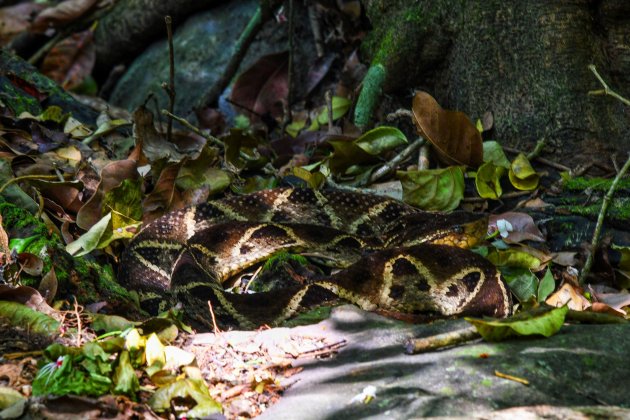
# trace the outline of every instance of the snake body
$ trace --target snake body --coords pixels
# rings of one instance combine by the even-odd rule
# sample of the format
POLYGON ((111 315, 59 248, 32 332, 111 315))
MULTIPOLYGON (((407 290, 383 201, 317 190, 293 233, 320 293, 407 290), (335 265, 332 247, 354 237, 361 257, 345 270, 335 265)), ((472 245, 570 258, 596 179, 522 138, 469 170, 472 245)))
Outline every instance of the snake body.
POLYGON ((277 188, 240 196, 234 196, 175 211, 150 223, 133 239, 122 257, 119 277, 124 286, 142 292, 143 307, 153 311, 164 309, 164 303, 183 302, 189 315, 208 327, 215 321, 224 326, 251 328, 264 324, 276 325, 303 310, 325 302, 341 298, 362 308, 416 321, 444 317, 470 315, 508 316, 511 310, 511 296, 504 281, 494 266, 483 258, 465 248, 472 246, 485 234, 488 218, 468 213, 447 214, 424 212, 393 199, 338 190, 320 191, 303 188, 277 188), (273 291, 250 294, 235 294, 224 291, 224 284, 236 275, 268 259, 280 251, 314 254, 324 258, 340 271, 273 291))

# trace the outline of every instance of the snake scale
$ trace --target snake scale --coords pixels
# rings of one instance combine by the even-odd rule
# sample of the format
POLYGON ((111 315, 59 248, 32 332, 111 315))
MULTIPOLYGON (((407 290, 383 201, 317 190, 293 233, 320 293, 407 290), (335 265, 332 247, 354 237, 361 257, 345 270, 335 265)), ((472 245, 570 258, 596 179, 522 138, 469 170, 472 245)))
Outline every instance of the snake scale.
POLYGON ((172 212, 150 223, 133 238, 122 257, 119 273, 120 282, 130 289, 141 292, 142 306, 152 312, 165 309, 164 305, 182 301, 187 315, 207 327, 213 326, 211 314, 220 326, 252 328, 262 325, 276 325, 299 312, 325 302, 341 298, 364 309, 415 321, 463 315, 505 317, 511 313, 511 294, 496 268, 488 261, 467 249, 486 234, 487 217, 461 212, 446 214, 421 211, 394 199, 340 190, 321 191, 304 188, 276 188, 241 196, 232 196, 172 212), (270 291, 250 294, 236 294, 225 291, 224 284, 236 275, 261 263, 281 251, 320 256, 337 269, 304 282, 270 291))

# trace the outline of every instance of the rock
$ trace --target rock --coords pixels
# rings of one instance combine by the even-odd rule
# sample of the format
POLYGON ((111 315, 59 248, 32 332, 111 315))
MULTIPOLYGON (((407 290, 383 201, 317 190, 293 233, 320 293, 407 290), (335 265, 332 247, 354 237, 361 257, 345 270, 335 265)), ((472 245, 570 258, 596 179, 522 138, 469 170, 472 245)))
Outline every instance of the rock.
MULTIPOLYGON (((296 333, 336 335, 349 341, 336 358, 297 361, 305 370, 290 378, 291 385, 277 404, 271 407, 259 418, 264 419, 386 418, 390 419, 432 416, 459 416, 483 418, 502 418, 500 410, 514 407, 535 406, 525 410, 529 415, 556 410, 554 416, 544 418, 580 418, 581 413, 594 413, 603 408, 582 406, 627 406, 630 400, 626 390, 630 388, 630 367, 627 362, 626 350, 630 344, 630 327, 623 325, 565 325, 558 334, 549 338, 527 338, 499 343, 477 342, 440 351, 410 356, 403 353, 403 342, 410 337, 427 336, 468 327, 464 320, 448 320, 426 325, 411 325, 364 312, 352 306, 342 306, 334 310, 331 318, 315 325, 296 328, 296 333), (368 404, 350 402, 368 386, 376 386, 375 397, 368 404), (495 376, 495 371, 529 380, 530 386, 495 376)), ((614 407, 606 414, 618 418, 630 415, 629 410, 614 407)), ((510 417, 509 410, 503 418, 510 417)))

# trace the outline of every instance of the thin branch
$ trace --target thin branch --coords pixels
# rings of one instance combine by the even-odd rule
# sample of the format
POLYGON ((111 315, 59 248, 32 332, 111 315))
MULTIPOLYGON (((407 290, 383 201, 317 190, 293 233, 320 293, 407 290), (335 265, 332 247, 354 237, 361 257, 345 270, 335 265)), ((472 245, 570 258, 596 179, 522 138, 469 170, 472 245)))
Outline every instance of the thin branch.
POLYGON ((446 347, 457 345, 475 340, 481 337, 474 327, 469 327, 469 328, 418 339, 411 339, 406 342, 404 347, 407 354, 414 354, 426 352, 446 347))
MULTIPOLYGON (((219 139, 215 137, 208 133, 202 131, 198 128, 193 125, 185 119, 173 114, 166 110, 162 109, 161 113, 166 116, 171 118, 183 125, 195 133, 201 136, 211 143, 220 148, 222 148, 226 145, 219 139)), ((251 157, 239 150, 240 157, 247 160, 251 160, 251 157)))
POLYGON ((379 180, 388 174, 393 170, 403 161, 409 157, 424 144, 425 144, 425 140, 421 137, 420 137, 410 144, 398 154, 391 159, 373 173, 370 178, 370 182, 373 183, 379 180))
POLYGON ((220 78, 211 88, 198 104, 197 109, 200 110, 208 106, 214 105, 218 100, 221 94, 230 83, 237 71, 249 47, 271 14, 268 9, 272 6, 268 2, 263 0, 252 17, 236 42, 233 53, 227 65, 220 78))
POLYGON ((610 187, 603 200, 602 206, 597 221, 591 243, 591 249, 588 253, 587 258, 582 269, 579 280, 580 284, 584 284, 587 277, 588 276, 593 263, 593 255, 599 246, 602 227, 609 206, 620 179, 623 177, 630 167, 630 153, 624 165, 616 176, 612 182, 610 187))
POLYGON ((289 5, 288 9, 289 17, 288 33, 289 39, 289 51, 287 77, 287 85, 288 89, 287 98, 287 109, 285 115, 285 122, 288 124, 292 119, 292 113, 291 108, 293 101, 294 91, 293 87, 294 59, 295 54, 294 47, 294 29, 295 23, 294 0, 289 0, 289 5))
MULTIPOLYGON (((175 75, 174 49, 173 45, 172 20, 170 16, 166 16, 165 21, 167 33, 169 52, 169 84, 165 89, 169 98, 169 111, 171 115, 174 113, 174 107, 176 94, 174 81, 175 75)), ((172 129, 173 121, 172 117, 169 117, 167 123, 167 141, 172 142, 172 129)))
POLYGON ((0 194, 9 186, 13 183, 25 180, 58 180, 58 175, 25 175, 17 177, 10 179, 1 186, 0 187, 0 194))
POLYGON ((309 20, 315 43, 317 55, 319 57, 324 57, 324 45, 319 22, 317 14, 316 6, 314 2, 309 2, 308 9, 308 14, 309 20))
POLYGON ((603 89, 597 90, 588 91, 588 95, 596 96, 601 95, 606 95, 611 96, 617 99, 626 105, 630 107, 630 101, 624 97, 618 94, 610 88, 597 71, 596 67, 592 63, 587 67, 593 72, 595 76, 599 81, 603 87, 603 89))
POLYGON ((327 110, 328 122, 328 132, 329 134, 333 134, 333 104, 332 93, 329 89, 325 93, 325 97, 327 110))

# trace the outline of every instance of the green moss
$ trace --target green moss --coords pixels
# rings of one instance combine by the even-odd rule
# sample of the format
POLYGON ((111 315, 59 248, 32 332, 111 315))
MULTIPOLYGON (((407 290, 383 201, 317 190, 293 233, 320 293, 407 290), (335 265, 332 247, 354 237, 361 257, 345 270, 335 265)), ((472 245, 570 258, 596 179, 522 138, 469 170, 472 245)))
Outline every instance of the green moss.
MULTIPOLYGON (((603 199, 600 199, 588 205, 583 204, 584 198, 571 198, 562 200, 564 204, 557 207, 559 209, 577 215, 587 216, 591 218, 596 218, 601 210, 603 199)), ((608 220, 614 220, 622 222, 630 220, 630 197, 623 197, 621 198, 614 198, 609 205, 606 216, 608 220)))
MULTIPOLYGON (((90 303, 105 300, 115 305, 119 304, 127 306, 134 305, 137 301, 131 293, 117 283, 111 266, 98 264, 91 256, 79 257, 73 257, 66 252, 64 244, 56 234, 51 234, 47 226, 27 211, 15 205, 5 201, 0 196, 0 213, 3 219, 3 226, 11 238, 36 237, 23 251, 34 254, 41 258, 44 264, 43 273, 47 272, 54 267, 58 285, 58 298, 69 299, 74 295, 79 303, 90 303)), ((34 277, 21 273, 20 282, 26 286, 38 287, 41 277, 34 277)))
MULTIPOLYGON (((565 179, 563 183, 563 189, 571 191, 583 191, 589 189, 591 190, 607 192, 609 190, 613 179, 595 178, 574 177, 576 178, 565 179)), ((625 189, 630 189, 630 178, 624 178, 626 179, 621 179, 617 185, 617 191, 625 189)))

